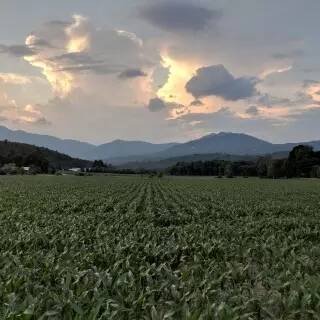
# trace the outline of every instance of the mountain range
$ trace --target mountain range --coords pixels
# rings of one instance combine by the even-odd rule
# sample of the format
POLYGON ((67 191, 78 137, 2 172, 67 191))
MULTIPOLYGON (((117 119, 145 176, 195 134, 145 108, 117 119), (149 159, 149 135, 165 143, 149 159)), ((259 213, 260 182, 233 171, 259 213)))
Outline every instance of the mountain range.
POLYGON ((270 142, 256 138, 247 134, 226 132, 213 133, 185 143, 175 143, 157 144, 141 141, 135 141, 115 140, 111 142, 99 145, 68 139, 62 139, 48 135, 34 134, 19 130, 12 130, 0 125, 0 140, 6 140, 10 141, 30 144, 43 147, 63 153, 76 158, 80 158, 88 160, 102 159, 108 162, 116 165, 130 162, 153 161, 158 161, 166 159, 194 155, 204 155, 217 154, 245 156, 251 156, 269 154, 289 151, 295 146, 299 144, 305 144, 313 146, 316 150, 320 150, 320 141, 313 141, 279 144, 274 144, 270 142))
POLYGON ((136 155, 148 155, 154 153, 163 151, 171 147, 176 145, 176 143, 160 144, 156 144, 140 141, 133 141, 115 140, 111 142, 99 145, 97 145, 70 139, 61 139, 53 136, 31 133, 20 130, 12 130, 0 125, 0 140, 5 140, 35 145, 36 146, 43 147, 63 153, 76 158, 80 158, 88 160, 104 159, 105 160, 113 158, 133 156, 136 155))

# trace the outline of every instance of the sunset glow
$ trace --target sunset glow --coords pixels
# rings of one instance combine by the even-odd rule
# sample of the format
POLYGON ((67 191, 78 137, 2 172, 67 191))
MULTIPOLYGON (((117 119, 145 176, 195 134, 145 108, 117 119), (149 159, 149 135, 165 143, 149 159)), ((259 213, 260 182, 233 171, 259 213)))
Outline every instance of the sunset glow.
POLYGON ((189 105, 194 98, 190 94, 186 92, 185 87, 186 82, 190 79, 196 70, 200 66, 190 62, 178 61, 169 56, 167 52, 164 51, 161 55, 162 61, 162 66, 168 69, 169 73, 167 82, 158 90, 157 95, 164 100, 168 102, 174 102, 179 103, 185 105, 189 105))
POLYGON ((316 102, 320 102, 320 83, 315 83, 311 85, 307 88, 307 94, 316 102))
POLYGON ((82 52, 86 50, 89 46, 89 41, 87 37, 83 36, 84 37, 71 38, 67 45, 67 52, 71 53, 82 52))
POLYGON ((32 57, 24 57, 24 59, 30 63, 34 67, 40 68, 42 73, 50 84, 54 93, 55 94, 60 97, 64 97, 68 95, 71 91, 73 87, 73 82, 74 78, 72 74, 67 72, 58 70, 59 66, 44 59, 42 61, 40 57, 36 57, 30 56, 32 57))

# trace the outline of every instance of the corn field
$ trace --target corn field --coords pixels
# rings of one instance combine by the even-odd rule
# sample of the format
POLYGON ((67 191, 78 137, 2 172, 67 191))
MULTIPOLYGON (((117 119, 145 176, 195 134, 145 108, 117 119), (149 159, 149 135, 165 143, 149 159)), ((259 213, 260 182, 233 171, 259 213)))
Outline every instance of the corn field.
POLYGON ((89 177, 59 176, 11 177, 0 177, 0 319, 156 319, 320 319, 320 182, 316 180, 279 180, 196 178, 151 178, 136 176, 95 176, 89 177))

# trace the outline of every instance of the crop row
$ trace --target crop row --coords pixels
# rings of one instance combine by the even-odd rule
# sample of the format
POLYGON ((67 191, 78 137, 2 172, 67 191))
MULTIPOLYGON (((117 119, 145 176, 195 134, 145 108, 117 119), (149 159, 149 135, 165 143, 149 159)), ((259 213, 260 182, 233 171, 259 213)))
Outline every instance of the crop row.
POLYGON ((175 178, 116 177, 64 177, 39 176, 35 177, 3 177, 0 182, 0 319, 240 319, 319 319, 320 309, 320 211, 320 183, 315 180, 274 181, 253 179, 175 178))

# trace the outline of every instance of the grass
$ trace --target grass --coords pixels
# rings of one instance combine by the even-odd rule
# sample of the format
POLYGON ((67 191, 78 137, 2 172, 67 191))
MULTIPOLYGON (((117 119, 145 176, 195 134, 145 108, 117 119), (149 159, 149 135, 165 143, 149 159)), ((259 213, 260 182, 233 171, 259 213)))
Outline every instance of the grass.
POLYGON ((283 180, 188 178, 157 178, 105 176, 84 177, 62 176, 9 177, 0 177, 0 319, 232 319, 320 319, 320 180, 283 180))

